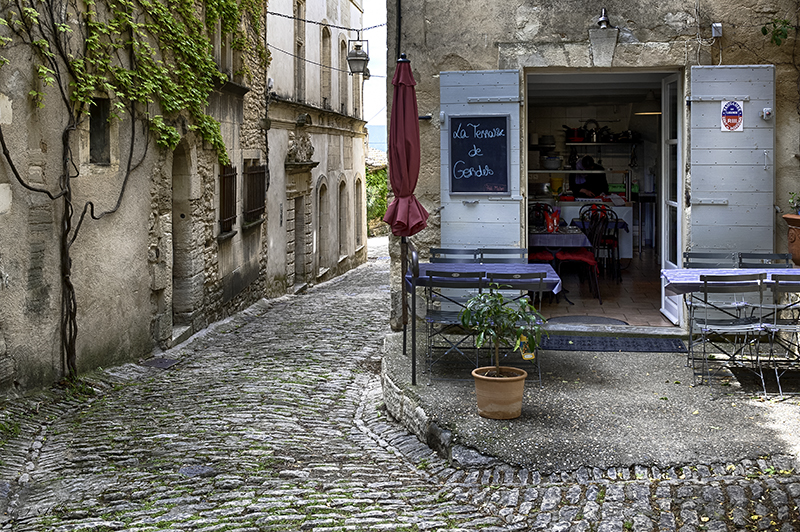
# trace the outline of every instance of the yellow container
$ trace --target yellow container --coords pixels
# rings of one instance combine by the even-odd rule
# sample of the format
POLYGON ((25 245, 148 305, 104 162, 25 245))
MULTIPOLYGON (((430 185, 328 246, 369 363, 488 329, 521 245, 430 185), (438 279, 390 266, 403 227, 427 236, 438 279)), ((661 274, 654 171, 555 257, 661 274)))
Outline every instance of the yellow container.
POLYGON ((556 176, 558 177, 550 176, 550 188, 552 193, 555 194, 559 193, 559 191, 563 192, 562 188, 564 184, 564 180, 563 176, 556 176))

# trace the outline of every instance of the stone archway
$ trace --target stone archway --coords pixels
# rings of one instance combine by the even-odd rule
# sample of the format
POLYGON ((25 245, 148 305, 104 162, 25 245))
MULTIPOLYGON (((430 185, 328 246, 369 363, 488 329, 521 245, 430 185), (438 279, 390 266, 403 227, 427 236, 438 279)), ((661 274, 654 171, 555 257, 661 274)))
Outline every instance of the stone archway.
POLYGON ((200 198, 201 188, 196 169, 196 162, 194 150, 188 147, 186 141, 182 141, 173 153, 172 176, 172 303, 173 344, 179 342, 181 338, 191 334, 193 321, 202 306, 204 280, 203 257, 196 251, 202 247, 196 244, 198 240, 193 205, 200 198))

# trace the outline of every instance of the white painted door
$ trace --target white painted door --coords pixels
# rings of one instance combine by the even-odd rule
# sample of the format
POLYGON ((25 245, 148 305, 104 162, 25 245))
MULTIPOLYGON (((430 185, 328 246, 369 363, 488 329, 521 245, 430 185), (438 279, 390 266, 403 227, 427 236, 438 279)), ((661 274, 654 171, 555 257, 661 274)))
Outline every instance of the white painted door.
POLYGON ((441 245, 445 247, 466 248, 489 247, 525 247, 521 174, 520 121, 523 109, 520 94, 519 71, 515 70, 489 71, 442 72, 440 76, 441 168, 441 245))
POLYGON ((774 246, 774 146, 775 70, 773 65, 749 66, 696 66, 691 69, 691 185, 689 208, 691 225, 690 246, 692 250, 753 251, 773 252, 774 246))
MULTIPOLYGON (((681 138, 682 120, 680 101, 680 77, 676 74, 665 78, 662 82, 661 159, 660 205, 661 235, 661 246, 660 253, 662 269, 673 269, 681 267, 682 244, 681 239, 681 227, 683 207, 682 192, 684 187, 681 138)), ((679 296, 667 296, 664 290, 664 282, 662 278, 661 299, 661 313, 676 325, 681 322, 683 304, 679 296)))

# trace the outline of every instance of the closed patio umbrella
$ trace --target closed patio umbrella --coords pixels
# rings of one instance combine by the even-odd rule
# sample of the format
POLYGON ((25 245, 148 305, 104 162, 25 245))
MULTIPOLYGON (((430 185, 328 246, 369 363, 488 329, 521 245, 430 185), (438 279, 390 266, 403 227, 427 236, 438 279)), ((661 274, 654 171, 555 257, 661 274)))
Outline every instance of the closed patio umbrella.
MULTIPOLYGON (((418 111, 415 89, 416 83, 411 70, 410 63, 405 54, 401 54, 392 82, 394 88, 392 108, 390 116, 388 150, 389 168, 389 181, 395 198, 388 207, 383 220, 390 225, 393 235, 401 237, 402 305, 404 340, 403 350, 406 351, 406 333, 408 318, 408 312, 406 304, 406 286, 404 277, 407 269, 407 237, 416 234, 427 226, 428 213, 413 194, 418 180, 420 167, 420 145, 418 111)), ((415 361, 412 362, 412 384, 416 384, 415 361)), ((415 355, 416 339, 412 337, 412 354, 415 355)))
POLYGON ((388 149, 390 184, 395 197, 389 206, 383 220, 391 226, 392 233, 396 236, 406 237, 414 235, 426 227, 429 214, 414 196, 414 192, 418 179, 420 167, 420 144, 418 112, 415 90, 416 83, 412 73, 409 61, 403 53, 397 63, 397 67, 392 82, 394 88, 392 108, 390 117, 388 149))

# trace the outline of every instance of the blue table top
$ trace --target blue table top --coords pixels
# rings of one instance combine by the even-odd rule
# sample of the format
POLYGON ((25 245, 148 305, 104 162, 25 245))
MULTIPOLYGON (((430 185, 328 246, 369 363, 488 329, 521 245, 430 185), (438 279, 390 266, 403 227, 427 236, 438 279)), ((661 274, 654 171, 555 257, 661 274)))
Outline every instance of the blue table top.
POLYGON ((738 275, 756 273, 766 273, 768 283, 772 274, 797 275, 800 282, 800 268, 737 268, 715 269, 704 269, 682 268, 680 269, 665 269, 661 270, 661 277, 666 281, 665 288, 665 292, 669 295, 679 295, 698 291, 702 289, 703 284, 700 280, 700 275, 738 275))
MULTIPOLYGON (((626 230, 624 231, 629 232, 629 225, 625 220, 619 219, 616 222, 616 228, 626 230)), ((573 219, 570 224, 570 226, 579 227, 577 228, 585 229, 586 223, 588 223, 579 219, 573 219)))
MULTIPOLYGON (((562 288, 562 281, 550 264, 544 263, 428 263, 420 262, 419 267, 419 277, 414 278, 409 271, 406 276, 407 283, 417 286, 425 286, 426 271, 462 272, 479 270, 489 273, 535 273, 542 272, 546 274, 544 281, 545 289, 558 294, 562 288)), ((507 284, 513 287, 513 280, 503 280, 503 284, 507 284)))
POLYGON ((529 232, 529 246, 534 247, 561 248, 574 247, 591 247, 591 243, 579 227, 560 227, 558 231, 551 233, 537 230, 529 232))

